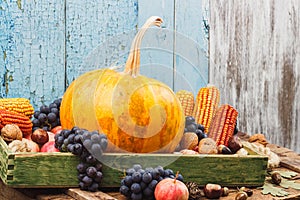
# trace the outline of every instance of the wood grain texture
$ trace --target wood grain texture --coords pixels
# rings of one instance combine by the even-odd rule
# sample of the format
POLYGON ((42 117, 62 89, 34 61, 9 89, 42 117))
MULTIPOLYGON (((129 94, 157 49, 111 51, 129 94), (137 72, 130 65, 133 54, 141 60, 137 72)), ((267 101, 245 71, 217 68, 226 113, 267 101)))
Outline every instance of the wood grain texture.
POLYGON ((218 1, 212 0, 210 4, 210 82, 218 86, 221 92, 221 103, 228 103, 236 107, 239 112, 238 126, 241 130, 250 134, 259 133, 263 133, 271 142, 294 150, 300 152, 299 142, 300 120, 299 116, 300 108, 300 33, 300 2, 296 0, 279 1, 281 0, 270 0, 248 1, 244 0, 236 1, 232 0, 228 1, 218 1))
POLYGON ((62 95, 64 90, 64 73, 65 69, 64 40, 64 1, 60 0, 53 3, 44 0, 38 1, 19 1, 14 0, 10 1, 0 1, 0 72, 1 76, 0 97, 23 97, 30 98, 31 102, 35 106, 39 106, 43 103, 52 101, 53 99, 62 95))

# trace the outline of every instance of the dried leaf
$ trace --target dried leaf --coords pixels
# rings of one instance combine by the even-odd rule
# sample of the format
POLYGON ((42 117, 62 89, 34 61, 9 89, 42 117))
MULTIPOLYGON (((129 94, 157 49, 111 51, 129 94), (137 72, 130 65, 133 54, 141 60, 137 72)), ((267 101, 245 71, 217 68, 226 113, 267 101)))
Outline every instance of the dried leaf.
POLYGON ((287 188, 291 188, 295 189, 300 190, 300 183, 296 183, 295 181, 291 181, 284 179, 283 179, 280 184, 280 186, 287 189, 287 188))
POLYGON ((275 171, 278 172, 282 177, 287 178, 291 178, 298 175, 298 173, 291 171, 275 171))
POLYGON ((266 183, 262 186, 264 187, 260 187, 263 189, 261 193, 265 195, 267 194, 271 194, 271 195, 280 197, 287 196, 290 194, 281 188, 279 188, 274 185, 269 183, 266 183))

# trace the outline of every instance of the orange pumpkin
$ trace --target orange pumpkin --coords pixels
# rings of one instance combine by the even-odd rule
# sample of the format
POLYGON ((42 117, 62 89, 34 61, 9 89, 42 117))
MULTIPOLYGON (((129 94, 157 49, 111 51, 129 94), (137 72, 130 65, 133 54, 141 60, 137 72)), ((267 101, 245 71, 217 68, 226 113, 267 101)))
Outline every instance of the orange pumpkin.
POLYGON ((137 34, 132 44, 130 53, 123 72, 118 72, 111 69, 100 69, 88 72, 77 78, 67 89, 63 97, 60 110, 62 127, 70 129, 75 125, 81 128, 85 128, 89 130, 98 130, 106 134, 109 140, 108 152, 135 152, 139 153, 152 152, 173 152, 180 141, 183 134, 184 125, 185 121, 184 114, 178 99, 172 90, 166 85, 157 80, 146 77, 139 74, 140 60, 140 44, 146 29, 153 25, 160 26, 162 19, 158 17, 150 17, 137 34))

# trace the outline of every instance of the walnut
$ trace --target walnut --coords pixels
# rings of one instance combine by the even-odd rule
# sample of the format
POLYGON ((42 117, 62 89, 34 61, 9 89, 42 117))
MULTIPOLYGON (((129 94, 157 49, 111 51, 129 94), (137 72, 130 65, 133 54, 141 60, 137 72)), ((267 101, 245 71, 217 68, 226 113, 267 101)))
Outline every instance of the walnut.
POLYGON ((5 141, 10 142, 14 140, 22 140, 23 135, 22 132, 19 127, 15 124, 8 124, 4 126, 1 130, 1 136, 5 141))
POLYGON ((30 149, 25 141, 15 140, 11 142, 8 146, 9 149, 13 152, 30 152, 30 149))

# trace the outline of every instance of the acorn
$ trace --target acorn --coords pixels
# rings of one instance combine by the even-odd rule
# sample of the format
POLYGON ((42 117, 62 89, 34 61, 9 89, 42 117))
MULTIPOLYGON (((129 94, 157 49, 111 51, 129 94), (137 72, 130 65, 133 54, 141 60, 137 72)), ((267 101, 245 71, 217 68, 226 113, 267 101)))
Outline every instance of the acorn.
POLYGON ((281 173, 275 172, 273 174, 272 172, 271 179, 272 177, 272 182, 277 185, 279 185, 281 182, 282 178, 280 174, 281 173))

